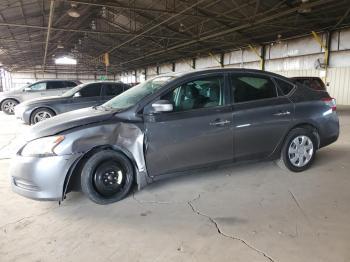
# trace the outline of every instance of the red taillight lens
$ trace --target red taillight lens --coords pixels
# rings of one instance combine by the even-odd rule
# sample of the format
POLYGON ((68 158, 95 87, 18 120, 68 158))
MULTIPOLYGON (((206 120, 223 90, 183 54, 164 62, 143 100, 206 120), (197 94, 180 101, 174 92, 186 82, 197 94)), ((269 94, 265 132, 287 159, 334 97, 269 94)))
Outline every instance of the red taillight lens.
POLYGON ((333 110, 331 111, 336 111, 336 99, 332 98, 323 98, 322 101, 326 103, 324 104, 326 104, 333 110))

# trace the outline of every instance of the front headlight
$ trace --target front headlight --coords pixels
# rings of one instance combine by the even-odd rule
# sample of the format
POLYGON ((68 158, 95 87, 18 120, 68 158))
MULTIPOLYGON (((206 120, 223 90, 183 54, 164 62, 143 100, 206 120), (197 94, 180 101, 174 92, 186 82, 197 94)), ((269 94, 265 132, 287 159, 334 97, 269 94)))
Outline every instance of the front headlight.
POLYGON ((41 157, 50 156, 56 155, 54 151, 55 148, 64 140, 64 136, 53 136, 49 137, 46 137, 34 140, 25 145, 23 149, 21 150, 20 154, 23 156, 37 156, 41 157))

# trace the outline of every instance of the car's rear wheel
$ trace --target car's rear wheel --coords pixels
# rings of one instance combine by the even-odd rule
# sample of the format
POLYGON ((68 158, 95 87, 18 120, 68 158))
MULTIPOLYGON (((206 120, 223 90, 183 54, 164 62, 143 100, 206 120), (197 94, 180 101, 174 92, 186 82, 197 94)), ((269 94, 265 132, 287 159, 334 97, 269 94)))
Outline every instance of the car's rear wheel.
POLYGON ((7 99, 3 101, 1 105, 1 109, 5 114, 12 115, 14 114, 14 107, 19 104, 18 103, 16 100, 12 99, 7 99))
POLYGON ((281 157, 278 162, 279 166, 284 167, 291 171, 296 172, 300 172, 305 170, 309 168, 312 164, 314 160, 317 148, 317 140, 313 130, 308 128, 296 128, 291 130, 286 139, 281 152, 281 157))
POLYGON ((123 199, 129 192, 132 186, 134 179, 134 172, 133 166, 127 157, 120 153, 112 150, 104 150, 96 153, 89 158, 85 163, 82 169, 81 178, 81 187, 84 194, 88 196, 90 200, 98 204, 109 204, 123 199))
POLYGON ((31 124, 35 124, 42 121, 50 118, 56 115, 55 114, 52 110, 51 110, 47 108, 39 108, 34 111, 31 116, 31 124))

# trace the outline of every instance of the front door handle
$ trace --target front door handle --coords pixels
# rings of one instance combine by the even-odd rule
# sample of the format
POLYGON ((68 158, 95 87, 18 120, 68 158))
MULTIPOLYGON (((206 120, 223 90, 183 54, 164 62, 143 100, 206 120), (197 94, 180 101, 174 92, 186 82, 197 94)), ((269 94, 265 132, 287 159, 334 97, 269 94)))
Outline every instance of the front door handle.
POLYGON ((290 111, 281 111, 276 113, 272 114, 275 116, 285 116, 290 115, 290 111))
POLYGON ((210 126, 222 126, 227 125, 231 123, 231 121, 227 120, 221 120, 219 119, 213 122, 210 122, 210 126))

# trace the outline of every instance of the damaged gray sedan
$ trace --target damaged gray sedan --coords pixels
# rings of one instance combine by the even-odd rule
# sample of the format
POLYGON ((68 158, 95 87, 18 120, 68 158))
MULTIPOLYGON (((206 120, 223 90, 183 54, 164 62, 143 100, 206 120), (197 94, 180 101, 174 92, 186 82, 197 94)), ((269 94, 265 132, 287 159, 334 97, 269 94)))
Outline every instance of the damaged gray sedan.
POLYGON ((158 179, 200 168, 243 161, 276 159, 291 171, 298 172, 305 170, 312 164, 317 150, 337 140, 339 133, 339 126, 334 99, 325 91, 316 91, 304 85, 297 85, 287 78, 264 71, 235 69, 217 69, 185 73, 171 74, 156 77, 134 87, 109 101, 101 106, 74 111, 57 116, 35 125, 12 161, 10 172, 14 191, 26 197, 42 200, 63 200, 68 192, 75 190, 81 190, 93 201, 99 204, 106 204, 118 201, 125 197, 134 185, 140 188, 158 179))

